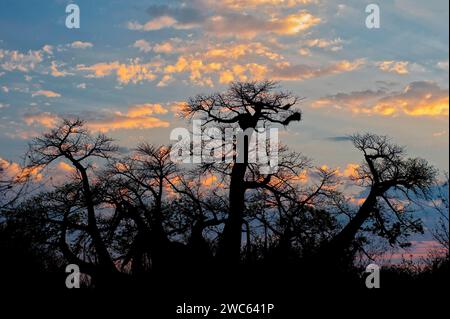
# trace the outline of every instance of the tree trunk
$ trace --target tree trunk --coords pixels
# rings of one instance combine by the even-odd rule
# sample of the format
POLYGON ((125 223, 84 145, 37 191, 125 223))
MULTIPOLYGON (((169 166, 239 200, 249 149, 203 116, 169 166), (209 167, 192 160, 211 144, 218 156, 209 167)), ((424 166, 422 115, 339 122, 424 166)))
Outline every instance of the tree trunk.
POLYGON ((240 260, 242 233, 243 214, 245 207, 245 176, 248 164, 249 141, 251 140, 251 134, 249 134, 248 138, 244 138, 244 148, 243 146, 244 158, 243 163, 235 162, 232 169, 230 184, 229 197, 230 209, 228 219, 226 220, 222 238, 219 247, 218 257, 224 263, 230 265, 235 265, 239 264, 240 260))
POLYGON ((113 262, 104 242, 100 234, 97 223, 92 195, 90 187, 89 181, 86 170, 80 163, 74 162, 75 166, 79 171, 81 175, 82 179, 83 193, 85 197, 86 204, 88 216, 88 224, 89 234, 91 235, 93 242, 98 258, 100 266, 105 272, 112 273, 116 272, 117 270, 113 262))
POLYGON ((338 257, 344 255, 346 249, 349 248, 352 242, 355 238, 357 234, 361 227, 364 223, 369 217, 375 207, 376 203, 377 195, 376 191, 372 189, 364 202, 360 208, 354 218, 352 218, 348 224, 342 229, 340 233, 333 238, 325 247, 323 253, 333 256, 338 257))
POLYGON ((233 167, 231 177, 229 197, 230 207, 229 215, 224 227, 223 236, 219 253, 219 256, 224 262, 232 264, 238 264, 240 259, 242 228, 242 217, 245 206, 245 197, 244 178, 246 170, 246 164, 240 163, 236 163, 233 167))

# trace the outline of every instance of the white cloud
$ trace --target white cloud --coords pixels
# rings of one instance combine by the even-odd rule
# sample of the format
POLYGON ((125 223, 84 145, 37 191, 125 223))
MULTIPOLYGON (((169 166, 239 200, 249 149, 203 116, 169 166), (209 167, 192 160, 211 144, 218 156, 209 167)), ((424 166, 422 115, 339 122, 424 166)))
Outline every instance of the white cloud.
POLYGON ((84 49, 93 47, 93 44, 89 42, 77 41, 75 41, 68 45, 72 48, 79 49, 84 49))
POLYGON ((2 49, 0 49, 0 67, 7 71, 13 71, 28 72, 35 69, 37 65, 43 61, 43 51, 39 50, 30 50, 25 53, 20 52, 16 50, 11 51, 2 49))

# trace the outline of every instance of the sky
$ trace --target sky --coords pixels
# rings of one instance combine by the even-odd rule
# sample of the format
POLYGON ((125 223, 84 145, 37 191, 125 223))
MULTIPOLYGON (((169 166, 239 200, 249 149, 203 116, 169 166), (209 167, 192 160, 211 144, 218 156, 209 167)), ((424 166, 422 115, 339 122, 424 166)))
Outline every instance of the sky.
POLYGON ((259 0, 125 1, 1 0, 0 7, 0 164, 8 163, 10 169, 17 168, 29 140, 56 125, 61 118, 77 116, 85 119, 89 129, 109 135, 123 148, 132 148, 142 141, 158 144, 168 144, 171 130, 177 127, 190 127, 189 123, 177 116, 181 106, 191 95, 224 91, 232 81, 277 80, 281 87, 303 98, 300 105, 303 115, 302 122, 291 125, 280 133, 281 142, 313 159, 316 165, 337 168, 344 174, 362 160, 345 136, 358 132, 370 132, 391 136, 395 142, 405 146, 411 155, 425 158, 442 171, 448 171, 449 165, 449 42, 449 1, 380 0, 380 29, 366 28, 366 7, 372 1, 298 0, 259 0), (66 28, 66 5, 76 3, 80 9, 80 29, 66 28))
POLYGON ((411 154, 425 158, 442 170, 448 170, 448 1, 378 1, 381 16, 379 29, 369 29, 365 26, 367 1, 270 0, 116 1, 19 1, 1 0, 0 8, 0 158, 16 161, 23 152, 28 140, 54 125, 63 116, 79 116, 86 120, 90 129, 112 135, 121 146, 131 147, 144 140, 159 144, 169 143, 169 132, 175 127, 189 127, 189 123, 176 117, 181 104, 195 94, 223 91, 231 81, 247 81, 269 79, 280 81, 280 86, 303 98, 301 105, 303 120, 281 132, 282 142, 314 159, 316 164, 344 168, 359 156, 343 136, 357 132, 371 132, 389 135, 398 143, 406 146, 411 154), (66 5, 76 3, 80 9, 80 29, 66 28, 66 5))

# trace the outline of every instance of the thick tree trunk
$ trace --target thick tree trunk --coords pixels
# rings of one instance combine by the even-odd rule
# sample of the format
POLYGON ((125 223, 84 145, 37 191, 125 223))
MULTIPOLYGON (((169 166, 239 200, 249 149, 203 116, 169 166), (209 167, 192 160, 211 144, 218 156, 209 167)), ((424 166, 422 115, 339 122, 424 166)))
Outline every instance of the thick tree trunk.
POLYGON ((245 197, 244 178, 246 170, 246 164, 242 163, 236 163, 233 167, 231 176, 229 197, 230 203, 230 208, 229 215, 224 227, 223 236, 221 243, 221 247, 219 247, 219 257, 228 264, 238 264, 240 259, 242 228, 242 217, 245 206, 245 197))
POLYGON ((222 262, 228 265, 239 265, 240 259, 242 236, 242 231, 243 215, 245 208, 245 176, 248 164, 249 141, 251 140, 251 135, 250 133, 247 139, 243 139, 244 143, 243 148, 242 146, 244 158, 243 162, 235 162, 232 169, 230 183, 229 198, 230 208, 229 215, 224 227, 223 236, 219 248, 218 255, 222 262))
POLYGON ((342 229, 340 233, 333 238, 325 247, 325 249, 321 252, 329 257, 335 257, 339 258, 345 255, 345 250, 349 248, 352 242, 355 238, 358 232, 364 223, 370 216, 374 209, 376 204, 377 194, 375 190, 371 190, 368 196, 358 211, 354 218, 352 218, 348 224, 342 229))

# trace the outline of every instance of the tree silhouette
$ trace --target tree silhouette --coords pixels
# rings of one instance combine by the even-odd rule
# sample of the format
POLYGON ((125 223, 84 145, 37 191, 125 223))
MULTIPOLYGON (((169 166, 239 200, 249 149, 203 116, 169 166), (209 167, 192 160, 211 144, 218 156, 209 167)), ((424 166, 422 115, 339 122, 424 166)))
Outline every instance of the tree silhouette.
MULTIPOLYGON (((287 126, 294 121, 301 121, 301 112, 293 110, 299 99, 288 92, 275 91, 277 87, 275 82, 268 81, 259 83, 255 82, 247 83, 233 83, 226 93, 217 93, 210 95, 199 95, 189 100, 183 111, 184 116, 191 117, 198 115, 205 120, 204 126, 212 122, 217 125, 235 125, 244 131, 250 129, 248 139, 259 126, 277 123, 287 126)), ((245 208, 245 194, 246 190, 245 177, 249 164, 248 157, 249 151, 248 142, 244 141, 244 145, 238 145, 244 158, 242 162, 234 161, 230 175, 229 198, 230 207, 228 216, 226 220, 222 238, 219 248, 219 255, 226 263, 237 264, 240 258, 243 215, 245 208)))
MULTIPOLYGON (((158 146, 142 143, 128 153, 120 153, 109 136, 91 134, 80 119, 65 119, 55 128, 31 141, 26 159, 26 165, 16 178, 0 177, 0 195, 8 197, 11 190, 19 197, 0 210, 0 255, 15 259, 19 265, 32 264, 41 272, 49 271, 62 272, 67 263, 77 264, 83 273, 90 275, 94 286, 105 287, 113 285, 142 283, 151 287, 159 280, 166 287, 180 279, 192 279, 186 287, 197 286, 214 278, 231 279, 230 284, 246 279, 248 288, 256 291, 269 280, 292 283, 303 278, 315 282, 329 271, 330 260, 336 265, 328 278, 349 278, 341 275, 350 273, 352 279, 359 280, 358 270, 355 265, 355 253, 364 251, 364 245, 377 236, 387 239, 391 245, 406 246, 410 234, 422 231, 422 223, 415 213, 422 208, 417 202, 432 200, 437 215, 441 217, 441 228, 434 235, 448 248, 448 197, 447 184, 437 183, 437 170, 421 158, 408 158, 404 148, 393 143, 388 137, 371 134, 355 134, 350 138, 365 159, 350 180, 364 190, 365 200, 358 208, 346 196, 344 179, 339 172, 314 166, 311 159, 282 145, 277 145, 277 170, 266 172, 267 159, 256 163, 249 160, 251 152, 248 139, 260 129, 276 125, 288 125, 302 117, 295 109, 298 99, 290 94, 278 91, 275 82, 233 83, 227 92, 191 98, 183 113, 189 117, 198 115, 204 120, 203 128, 218 124, 220 129, 239 128, 246 137, 233 141, 232 161, 210 161, 189 167, 178 165, 171 160, 172 146, 158 146), (61 160, 70 165, 70 174, 56 184, 31 187, 29 192, 18 192, 35 183, 31 177, 37 169, 44 175, 61 160)), ((2 267, 11 274, 15 268, 24 272, 26 267, 2 267)), ((440 272, 449 264, 444 261, 437 264, 440 272)))
POLYGON ((356 213, 338 234, 325 246, 325 253, 337 257, 345 256, 345 250, 348 249, 365 222, 370 219, 372 223, 372 231, 379 235, 388 239, 391 244, 395 243, 399 236, 406 234, 410 231, 422 231, 421 221, 408 213, 406 205, 399 205, 398 201, 402 199, 412 202, 419 197, 430 199, 430 188, 434 183, 437 173, 435 168, 430 165, 423 159, 406 157, 404 148, 392 143, 388 137, 372 134, 356 134, 351 137, 354 146, 364 155, 364 163, 358 169, 353 179, 361 186, 369 188, 368 195, 356 213), (394 221, 389 225, 393 215, 394 221))
POLYGON ((67 160, 76 170, 79 175, 84 203, 87 211, 87 222, 86 229, 92 239, 102 272, 109 273, 116 273, 116 268, 105 244, 103 240, 98 226, 95 208, 94 196, 92 190, 88 171, 92 164, 91 160, 95 158, 108 159, 118 148, 112 144, 112 139, 100 134, 94 137, 83 127, 83 121, 78 119, 74 120, 65 120, 58 128, 54 129, 40 137, 35 138, 30 144, 28 154, 29 166, 47 166, 58 159, 63 158, 67 160))

